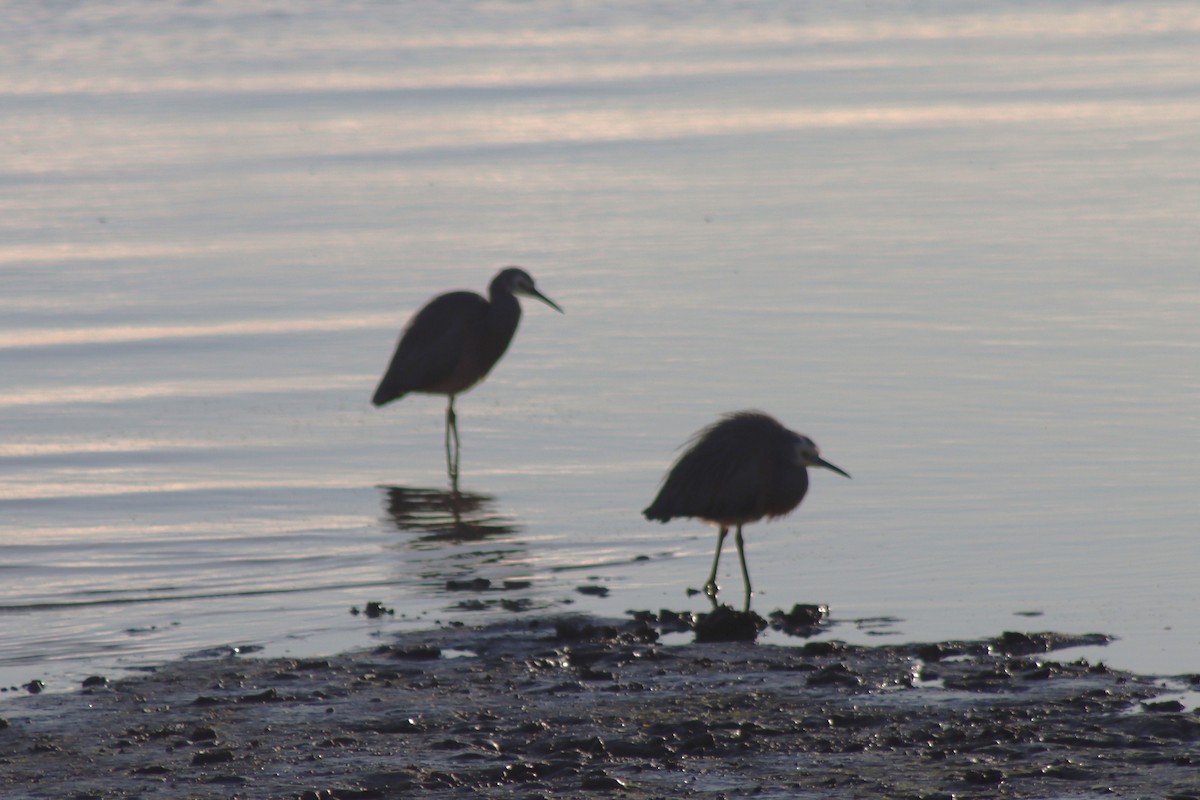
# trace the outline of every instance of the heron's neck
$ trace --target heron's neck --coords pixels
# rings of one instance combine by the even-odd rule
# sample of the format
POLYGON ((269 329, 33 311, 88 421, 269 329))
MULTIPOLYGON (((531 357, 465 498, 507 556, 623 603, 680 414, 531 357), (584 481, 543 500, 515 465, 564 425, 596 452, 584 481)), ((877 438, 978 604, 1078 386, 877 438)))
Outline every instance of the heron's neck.
POLYGON ((514 335, 521 316, 521 307, 519 301, 510 293, 504 292, 491 294, 487 323, 488 334, 485 340, 485 346, 488 350, 489 360, 493 363, 501 357, 506 350, 514 335))

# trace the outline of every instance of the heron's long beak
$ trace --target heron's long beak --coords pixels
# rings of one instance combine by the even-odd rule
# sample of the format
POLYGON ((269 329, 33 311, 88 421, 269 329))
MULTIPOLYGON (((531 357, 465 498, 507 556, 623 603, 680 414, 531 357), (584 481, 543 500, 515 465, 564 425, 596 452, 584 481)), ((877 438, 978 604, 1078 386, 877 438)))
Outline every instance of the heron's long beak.
POLYGON ((852 478, 849 474, 840 468, 816 455, 814 459, 813 465, 823 467, 841 475, 847 478, 852 478))
POLYGON ((531 287, 525 291, 528 295, 540 300, 560 313, 564 313, 559 306, 547 297, 540 293, 537 289, 531 287))

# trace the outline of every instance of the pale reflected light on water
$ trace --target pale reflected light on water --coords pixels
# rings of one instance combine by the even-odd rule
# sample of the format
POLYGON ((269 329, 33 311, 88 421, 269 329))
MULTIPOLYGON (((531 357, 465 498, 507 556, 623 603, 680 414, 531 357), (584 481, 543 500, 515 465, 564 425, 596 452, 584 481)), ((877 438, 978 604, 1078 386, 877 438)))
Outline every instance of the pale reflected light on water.
MULTIPOLYGON (((663 527, 639 517, 680 444, 723 411, 760 407, 815 439, 853 481, 816 474, 805 504, 788 519, 746 529, 758 611, 828 602, 838 623, 827 635, 864 642, 976 637, 1029 628, 1116 634, 1120 640, 1091 658, 1155 673, 1197 672, 1200 284, 1200 11, 1181 3, 892 4, 883 9, 820 3, 657 5, 398 4, 350 6, 115 2, 47 10, 33 2, 12 5, 0 28, 0 528, 0 685, 43 678, 60 690, 78 678, 226 645, 300 655, 364 646, 395 630, 551 611, 704 610, 685 590, 705 580, 716 532, 682 520, 663 527), (567 313, 528 307, 512 347, 488 381, 458 400, 464 491, 455 501, 444 482, 443 397, 411 397, 379 411, 367 401, 407 317, 437 291, 484 288, 497 267, 521 263, 567 313), (349 614, 371 600, 394 610, 379 620, 349 614)), ((726 564, 726 591, 739 595, 737 564, 726 564)))

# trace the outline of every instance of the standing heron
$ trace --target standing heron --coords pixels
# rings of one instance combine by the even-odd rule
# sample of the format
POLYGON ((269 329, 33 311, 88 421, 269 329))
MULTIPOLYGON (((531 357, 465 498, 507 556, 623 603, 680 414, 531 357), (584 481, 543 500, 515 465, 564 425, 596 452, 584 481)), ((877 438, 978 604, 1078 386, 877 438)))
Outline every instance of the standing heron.
POLYGON ((470 291, 456 291, 436 296, 416 314, 403 331, 391 361, 372 398, 373 405, 380 406, 413 392, 448 395, 445 440, 448 471, 453 485, 458 485, 459 443, 454 406, 455 397, 483 380, 507 349, 516 331, 521 315, 518 295, 535 297, 561 313, 561 308, 538 291, 531 276, 520 267, 510 266, 499 271, 490 284, 487 299, 470 291), (454 442, 453 457, 450 448, 451 436, 454 442))
POLYGON ((811 439, 786 428, 772 417, 758 411, 742 411, 725 415, 715 423, 699 431, 687 444, 687 449, 669 471, 655 500, 642 512, 647 519, 665 522, 677 517, 697 518, 719 525, 719 534, 711 571, 703 590, 715 607, 717 591, 716 576, 723 543, 731 526, 736 526, 736 542, 745 589, 745 612, 750 610, 751 586, 744 554, 742 526, 747 523, 787 515, 800 504, 808 488, 807 467, 824 467, 848 478, 849 474, 821 458, 818 447, 811 439))

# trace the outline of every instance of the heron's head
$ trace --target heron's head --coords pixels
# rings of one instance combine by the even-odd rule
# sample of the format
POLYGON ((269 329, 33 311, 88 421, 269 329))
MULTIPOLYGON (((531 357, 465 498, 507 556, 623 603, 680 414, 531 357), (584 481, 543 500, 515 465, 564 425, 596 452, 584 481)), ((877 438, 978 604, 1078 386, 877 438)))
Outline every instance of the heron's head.
POLYGON ((514 295, 522 295, 536 298, 557 311, 563 313, 559 306, 537 290, 533 279, 525 270, 515 266, 509 266, 500 271, 492 282, 493 291, 498 289, 514 295))
POLYGON ((852 477, 848 473, 822 458, 818 447, 815 442, 806 436, 797 434, 795 444, 795 457, 798 464, 807 467, 822 467, 848 478, 852 477))

